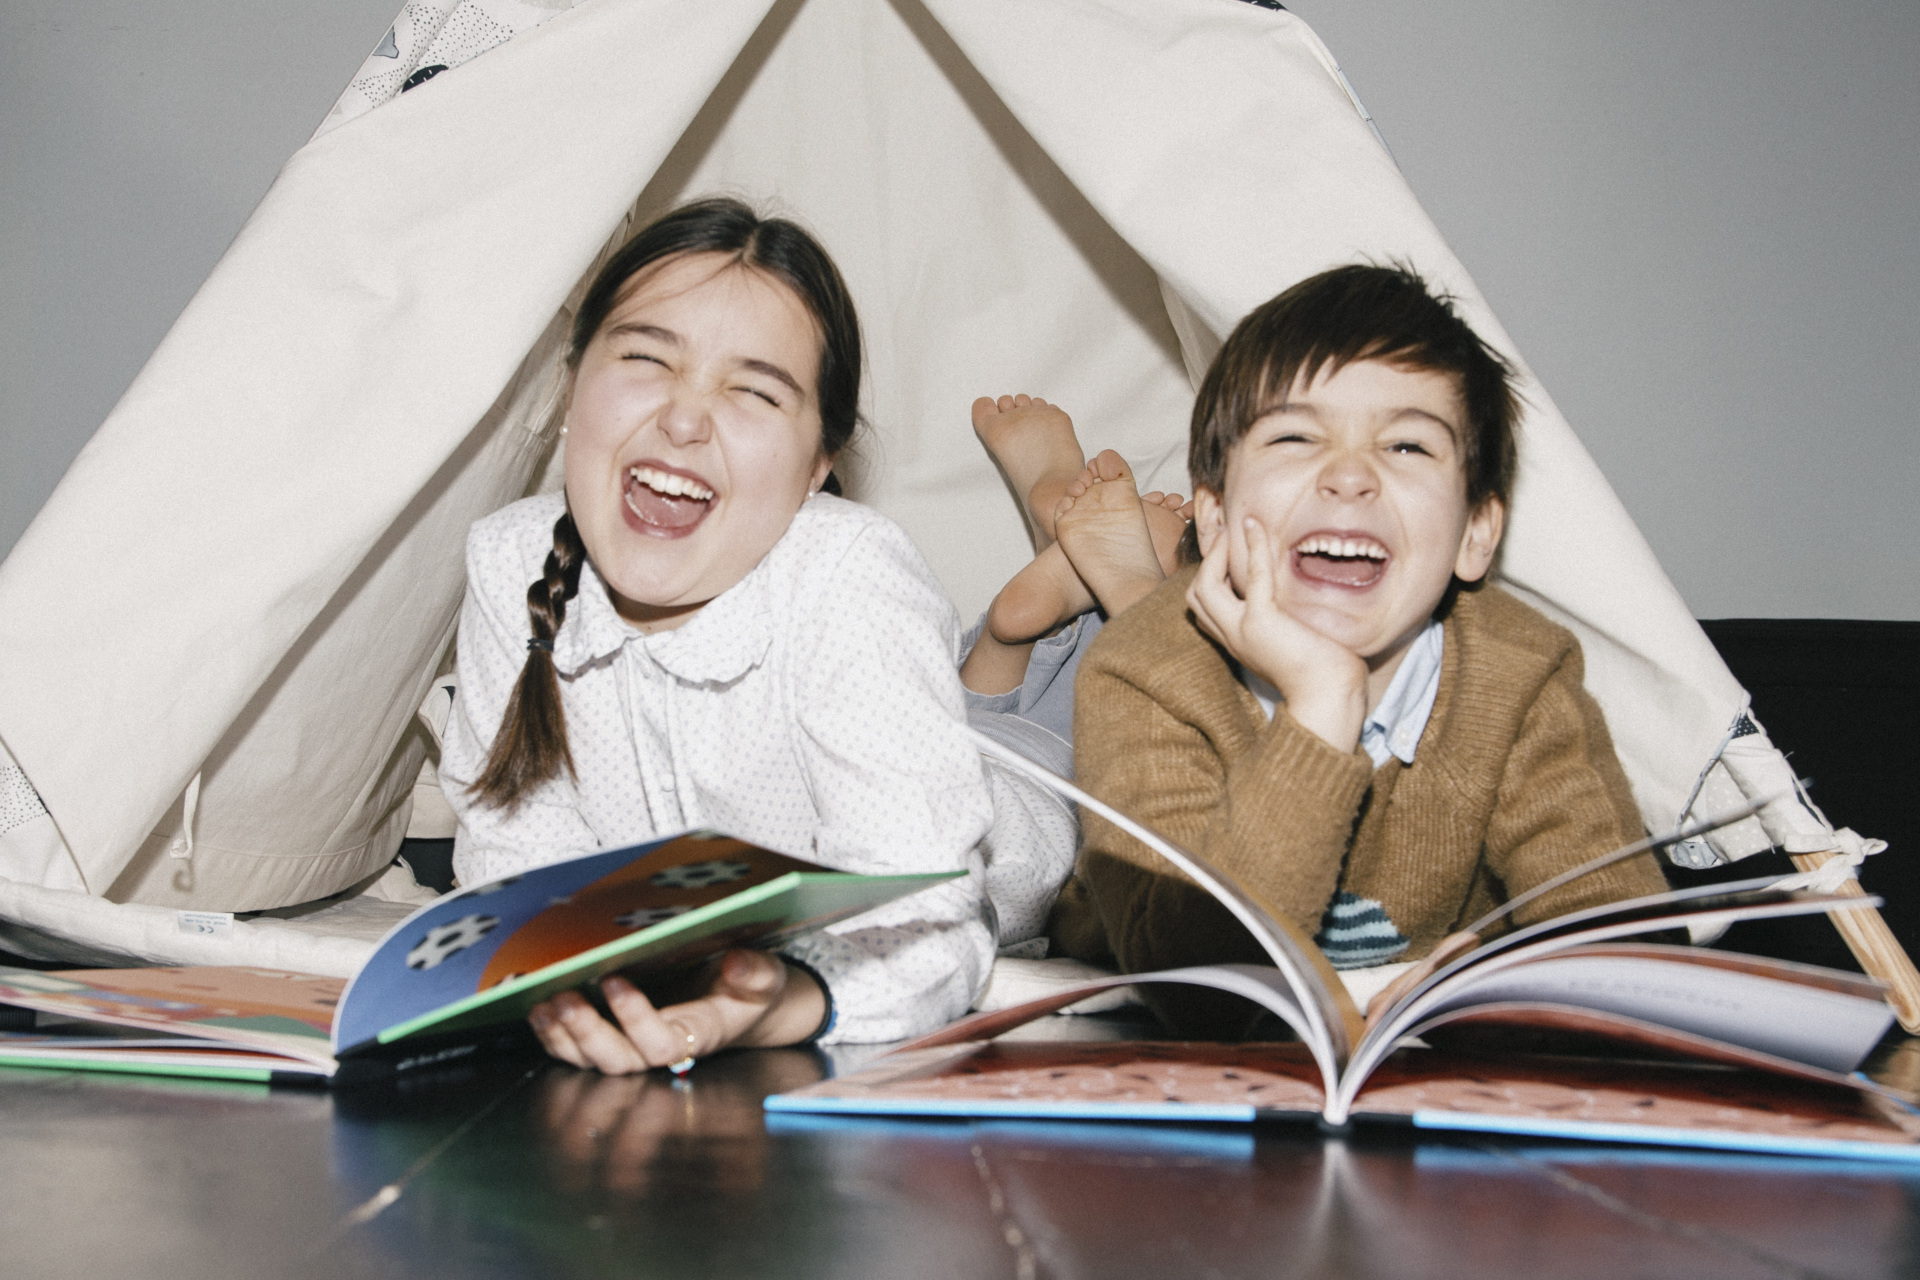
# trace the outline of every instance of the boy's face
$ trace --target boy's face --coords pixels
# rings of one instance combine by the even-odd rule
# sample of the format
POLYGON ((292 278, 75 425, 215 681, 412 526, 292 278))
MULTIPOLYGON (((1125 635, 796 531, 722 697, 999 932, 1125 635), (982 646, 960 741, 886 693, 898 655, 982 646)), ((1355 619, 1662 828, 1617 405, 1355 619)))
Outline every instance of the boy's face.
POLYGON ((1276 603, 1290 615, 1362 657, 1376 670, 1395 661, 1428 622, 1454 576, 1476 582, 1489 570, 1502 528, 1503 510, 1497 498, 1469 510, 1462 448, 1466 422, 1458 381, 1449 375, 1364 359, 1295 383, 1280 403, 1257 420, 1230 453, 1224 494, 1199 489, 1195 516, 1203 554, 1227 538, 1229 576, 1236 590, 1245 595, 1248 517, 1262 525, 1273 548, 1276 603))

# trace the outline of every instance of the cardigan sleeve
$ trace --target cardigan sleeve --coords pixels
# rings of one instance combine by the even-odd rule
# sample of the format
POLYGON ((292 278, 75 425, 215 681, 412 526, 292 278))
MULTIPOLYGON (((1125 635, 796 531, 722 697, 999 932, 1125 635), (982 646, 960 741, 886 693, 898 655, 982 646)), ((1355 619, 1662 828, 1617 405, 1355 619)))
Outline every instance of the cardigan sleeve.
MULTIPOLYGON (((1583 657, 1573 642, 1528 708, 1505 764, 1484 839, 1487 864, 1510 898, 1589 860, 1643 837, 1644 827, 1600 708, 1583 686, 1583 657)), ((1579 879, 1516 912, 1515 925, 1528 925, 1571 911, 1663 891, 1668 887, 1654 854, 1647 851, 1579 879)))

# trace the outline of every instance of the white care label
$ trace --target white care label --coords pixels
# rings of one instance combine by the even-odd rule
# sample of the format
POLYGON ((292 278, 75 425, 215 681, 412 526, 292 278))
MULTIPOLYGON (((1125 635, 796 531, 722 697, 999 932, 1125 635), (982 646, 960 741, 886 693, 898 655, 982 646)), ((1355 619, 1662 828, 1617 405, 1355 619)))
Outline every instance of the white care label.
POLYGON ((176 912, 177 929, 180 934, 226 939, 231 937, 235 920, 235 914, 228 912, 192 911, 182 910, 176 912))

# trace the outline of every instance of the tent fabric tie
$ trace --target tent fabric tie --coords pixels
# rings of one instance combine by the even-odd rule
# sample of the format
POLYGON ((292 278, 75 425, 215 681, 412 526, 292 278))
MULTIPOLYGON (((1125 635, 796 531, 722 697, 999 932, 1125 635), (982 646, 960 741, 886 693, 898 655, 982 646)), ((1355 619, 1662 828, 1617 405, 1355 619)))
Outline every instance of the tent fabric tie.
POLYGON ((169 858, 181 860, 190 860, 194 851, 194 830, 202 779, 202 772, 196 771, 186 788, 182 800, 182 834, 174 839, 169 846, 169 858))
POLYGON ((1861 837, 1850 828, 1839 828, 1828 837, 1818 833, 1797 833, 1786 836, 1781 846, 1788 854, 1836 853, 1816 869, 1787 876, 1775 882, 1774 887, 1784 889, 1806 889, 1822 893, 1832 893, 1840 890, 1847 880, 1856 878, 1857 869, 1867 857, 1883 852, 1888 846, 1886 840, 1861 837))

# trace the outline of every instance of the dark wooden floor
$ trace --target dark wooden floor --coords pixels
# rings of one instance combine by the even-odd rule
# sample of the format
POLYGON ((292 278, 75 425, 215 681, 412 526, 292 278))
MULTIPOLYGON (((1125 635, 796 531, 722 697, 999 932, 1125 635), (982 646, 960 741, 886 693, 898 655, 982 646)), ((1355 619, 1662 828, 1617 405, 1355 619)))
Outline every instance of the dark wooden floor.
POLYGON ((1271 1277, 1864 1277, 1920 1275, 1920 1176, 1862 1164, 1559 1145, 1326 1137, 1311 1129, 834 1120, 764 1115, 761 1096, 817 1079, 825 1063, 809 1050, 726 1055, 701 1063, 687 1080, 594 1077, 540 1061, 498 1062, 461 1074, 364 1092, 327 1092, 0 1069, 0 1274, 9 1277, 586 1277, 1271 1277))

